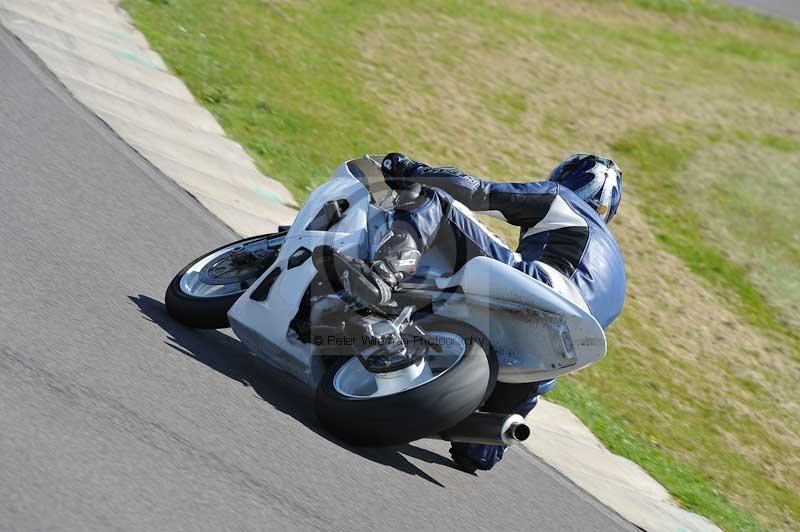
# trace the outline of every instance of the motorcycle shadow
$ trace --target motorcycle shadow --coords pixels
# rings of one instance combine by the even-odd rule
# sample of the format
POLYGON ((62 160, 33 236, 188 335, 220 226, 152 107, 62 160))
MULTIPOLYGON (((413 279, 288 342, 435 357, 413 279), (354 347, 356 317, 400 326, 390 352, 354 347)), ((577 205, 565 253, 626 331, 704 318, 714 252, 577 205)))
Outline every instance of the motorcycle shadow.
POLYGON ((137 296, 128 296, 129 300, 135 304, 145 319, 158 326, 168 335, 165 343, 175 350, 252 389, 264 400, 280 411, 292 417, 318 435, 363 458, 413 476, 418 476, 444 489, 443 484, 409 461, 408 457, 432 464, 442 465, 455 469, 459 469, 452 461, 432 451, 409 444, 394 447, 376 448, 353 447, 329 434, 320 426, 314 414, 313 395, 305 386, 253 355, 238 339, 219 330, 203 330, 193 329, 180 324, 169 316, 163 302, 141 294, 137 296))

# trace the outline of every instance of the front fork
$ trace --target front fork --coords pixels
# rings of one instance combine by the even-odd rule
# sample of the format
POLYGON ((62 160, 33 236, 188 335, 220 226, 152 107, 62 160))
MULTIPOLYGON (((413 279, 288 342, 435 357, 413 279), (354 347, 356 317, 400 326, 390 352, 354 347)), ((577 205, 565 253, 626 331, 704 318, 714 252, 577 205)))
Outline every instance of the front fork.
POLYGON ((425 331, 410 319, 416 307, 406 306, 395 319, 391 320, 377 315, 356 316, 353 322, 354 327, 361 330, 362 337, 367 341, 362 343, 362 348, 356 354, 363 366, 370 372, 384 374, 401 370, 418 363, 425 353, 425 349, 413 351, 408 348, 406 341, 410 333, 419 338, 424 337, 425 331))

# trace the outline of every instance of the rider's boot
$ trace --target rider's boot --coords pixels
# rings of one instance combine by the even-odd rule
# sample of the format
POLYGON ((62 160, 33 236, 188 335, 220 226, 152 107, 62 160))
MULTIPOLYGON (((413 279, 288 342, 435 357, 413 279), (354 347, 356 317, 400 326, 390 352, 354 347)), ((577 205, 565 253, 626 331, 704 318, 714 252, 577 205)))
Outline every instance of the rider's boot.
POLYGON ((379 245, 374 256, 374 260, 369 263, 365 261, 345 256, 329 246, 320 246, 314 251, 313 260, 318 271, 325 273, 328 279, 335 283, 341 284, 342 288, 354 298, 369 306, 380 306, 389 304, 393 292, 403 280, 415 272, 421 254, 413 237, 407 231, 390 231, 379 245))
MULTIPOLYGON (((520 384, 510 385, 506 384, 498 385, 494 393, 483 407, 490 411, 507 412, 511 411, 525 417, 537 406, 540 396, 552 390, 556 383, 556 379, 545 380, 527 386, 520 384), (520 391, 527 388, 524 398, 520 401, 520 391)), ((471 444, 455 442, 451 446, 450 452, 453 459, 460 468, 466 472, 473 473, 477 470, 490 470, 502 459, 506 447, 501 445, 471 444)))
POLYGON ((421 253, 415 240, 410 233, 401 229, 395 228, 383 239, 376 251, 370 269, 394 289, 404 280, 415 273, 420 259, 421 253))
POLYGON ((373 272, 371 268, 365 261, 343 255, 330 246, 324 245, 316 248, 313 252, 312 261, 318 272, 324 275, 334 288, 334 290, 343 290, 355 299, 365 305, 374 307, 388 304, 391 300, 392 288, 382 277, 373 272))
POLYGON ((473 473, 477 470, 491 470, 502 458, 506 447, 502 445, 473 444, 458 442, 454 442, 451 446, 450 453, 452 458, 461 469, 469 473, 473 473))

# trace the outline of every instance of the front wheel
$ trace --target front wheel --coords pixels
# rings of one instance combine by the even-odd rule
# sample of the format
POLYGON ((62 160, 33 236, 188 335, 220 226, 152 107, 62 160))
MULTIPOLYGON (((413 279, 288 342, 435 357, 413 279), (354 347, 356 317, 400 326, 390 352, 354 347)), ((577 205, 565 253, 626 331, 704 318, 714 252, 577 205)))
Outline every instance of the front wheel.
POLYGON ((246 238, 218 248, 194 260, 178 273, 169 285, 165 294, 165 304, 169 315, 181 323, 190 327, 208 329, 224 328, 229 326, 227 313, 240 296, 258 279, 274 261, 286 232, 280 232, 246 238))
MULTIPOLYGON (((357 357, 348 358, 333 365, 325 375, 318 389, 316 404, 318 418, 326 429, 348 443, 365 446, 394 445, 436 435, 454 426, 471 414, 481 405, 494 386, 497 373, 497 362, 485 336, 476 329, 465 323, 441 317, 432 317, 418 323, 426 332, 425 341, 434 343, 442 349, 428 348, 420 362, 405 369, 385 374, 372 373, 366 370, 357 357)), ((425 349, 423 342, 413 342, 421 344, 407 347, 425 349)))

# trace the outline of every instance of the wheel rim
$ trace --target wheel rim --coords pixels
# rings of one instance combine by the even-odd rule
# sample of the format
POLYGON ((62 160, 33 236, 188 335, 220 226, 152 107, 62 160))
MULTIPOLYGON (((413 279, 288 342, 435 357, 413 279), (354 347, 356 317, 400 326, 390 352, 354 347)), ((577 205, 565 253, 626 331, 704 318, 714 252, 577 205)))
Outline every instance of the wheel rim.
POLYGON ((426 353, 417 364, 391 373, 380 374, 367 371, 357 357, 350 358, 338 369, 333 379, 334 390, 347 397, 366 399, 384 397, 400 393, 425 385, 438 378, 457 364, 466 355, 466 342, 460 335, 444 331, 431 331, 426 334, 426 340, 441 347, 441 353, 420 344, 419 349, 428 349, 426 353))
POLYGON ((202 298, 216 298, 244 292, 271 264, 270 260, 283 238, 271 238, 266 238, 243 243, 232 244, 202 258, 190 266, 180 278, 179 285, 182 292, 193 297, 202 298), (251 254, 253 258, 251 262, 239 264, 234 260, 235 256, 244 252, 251 254))

